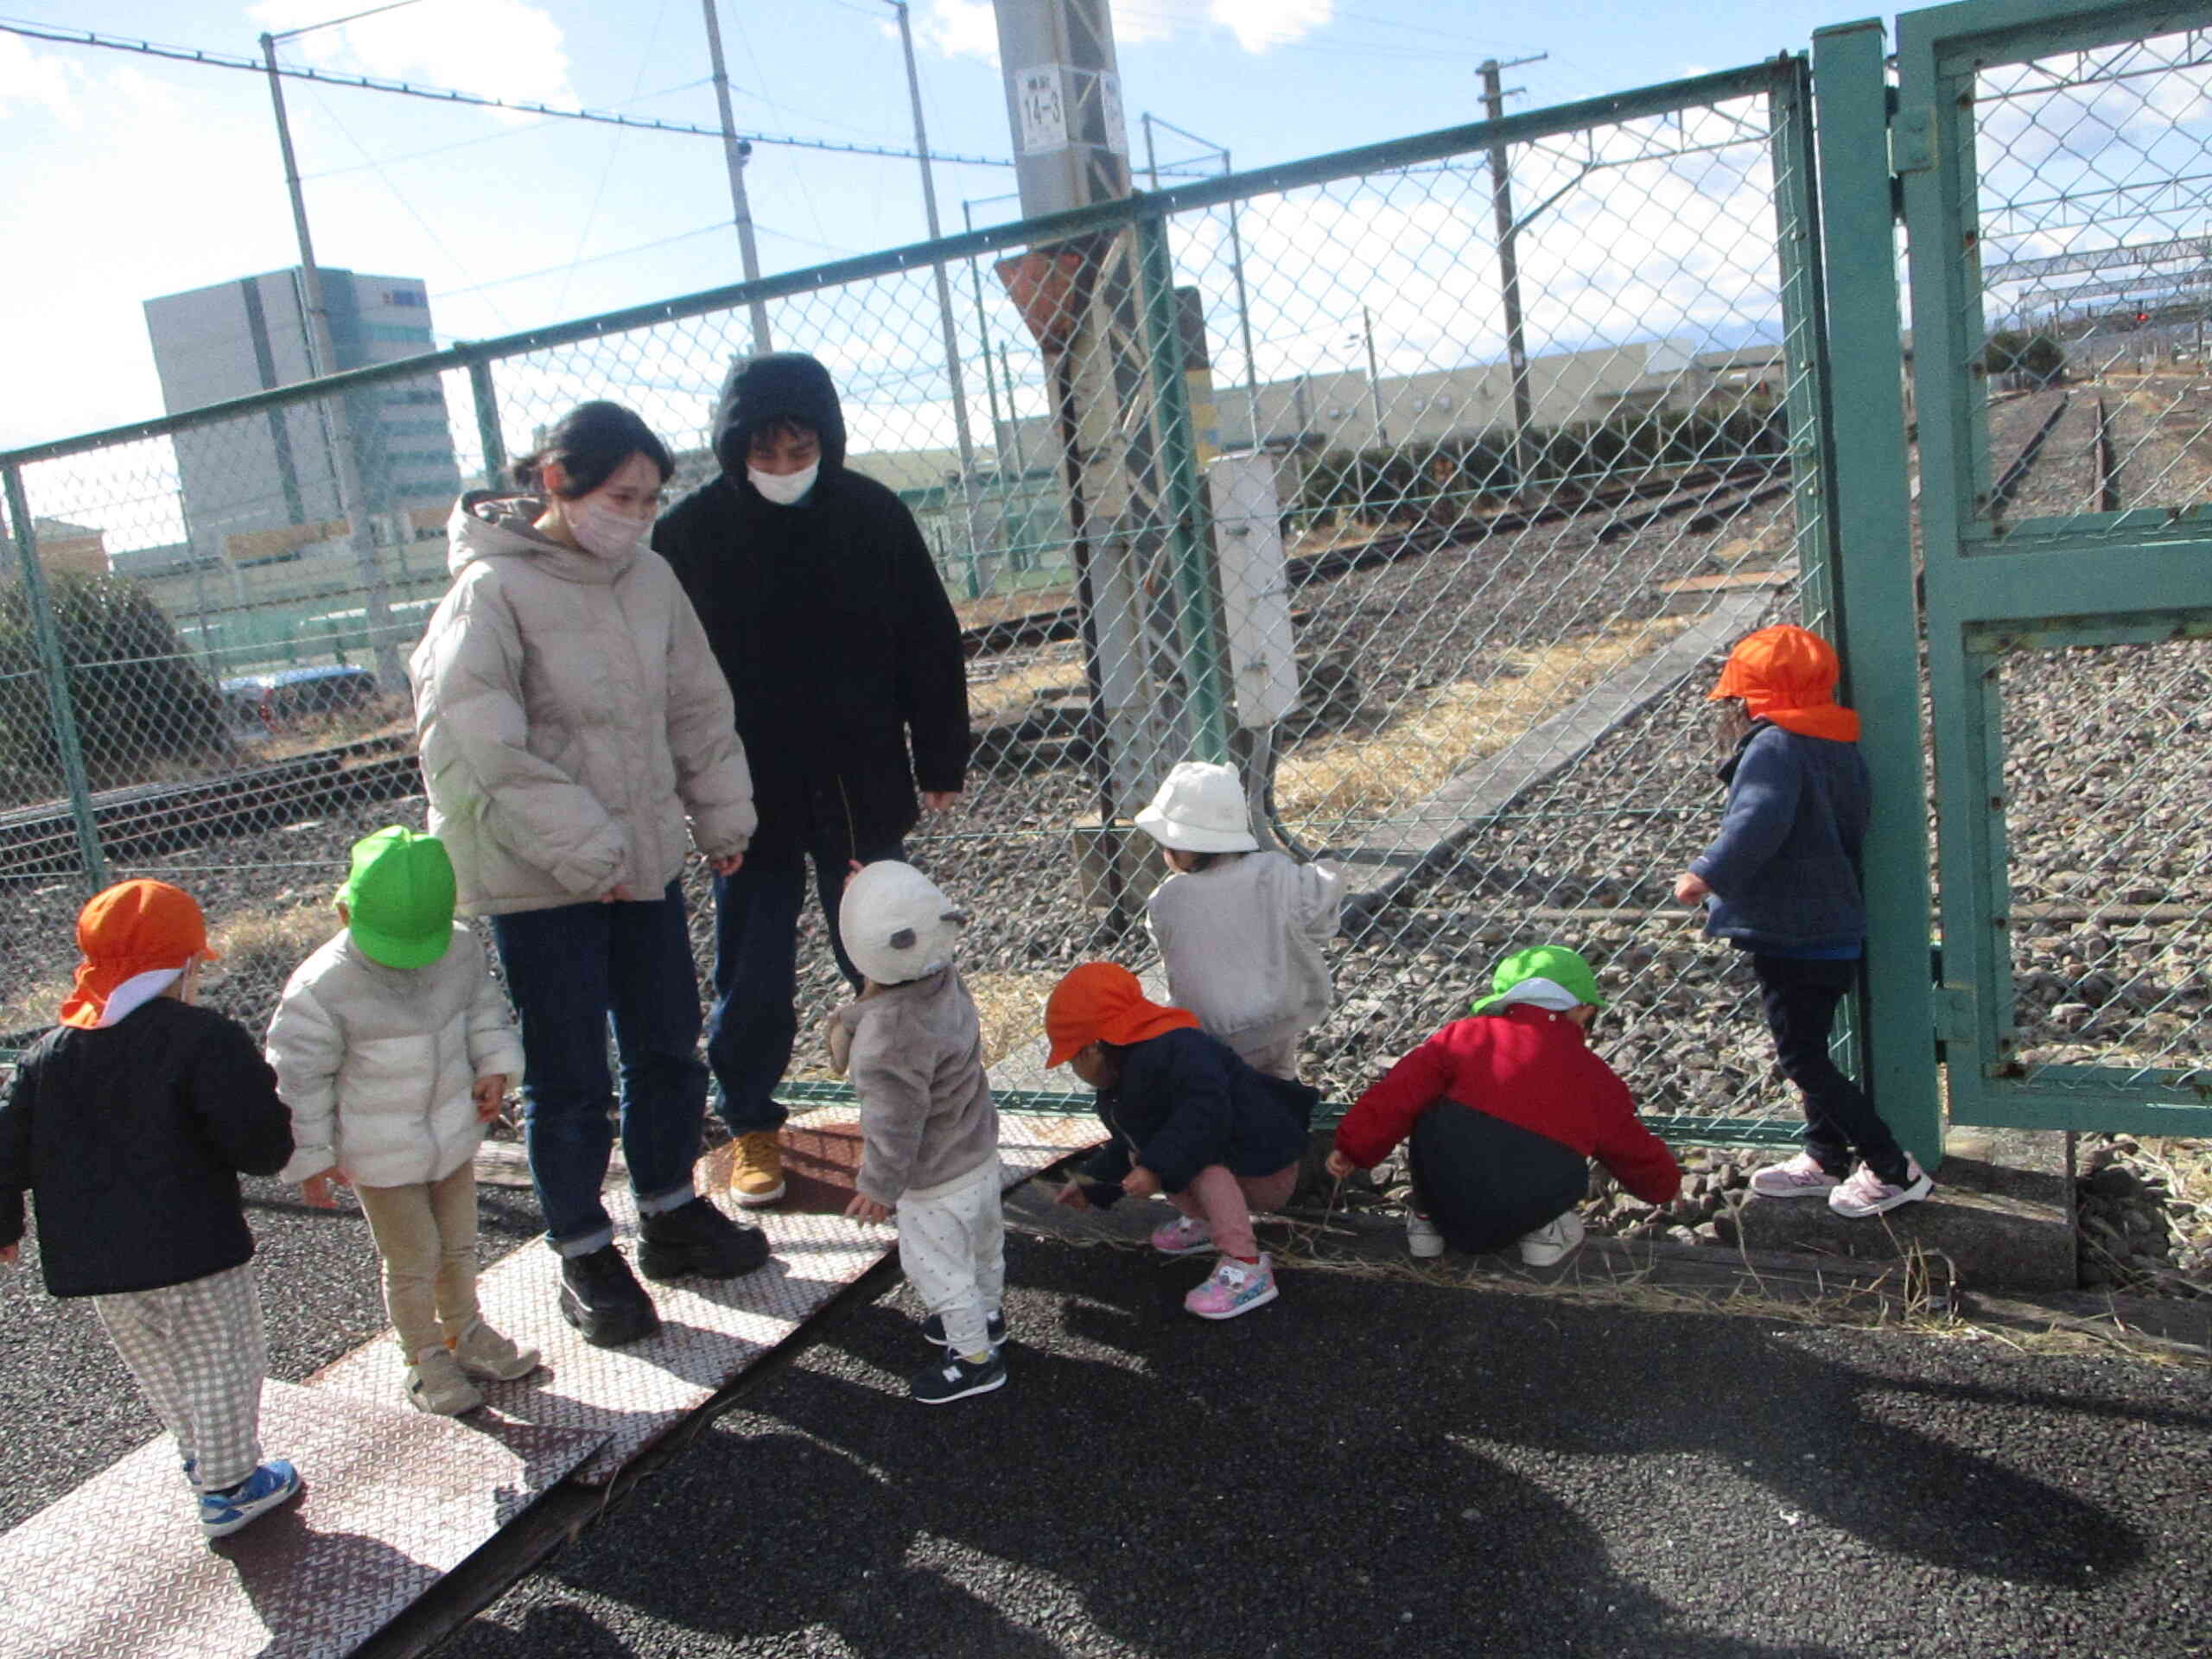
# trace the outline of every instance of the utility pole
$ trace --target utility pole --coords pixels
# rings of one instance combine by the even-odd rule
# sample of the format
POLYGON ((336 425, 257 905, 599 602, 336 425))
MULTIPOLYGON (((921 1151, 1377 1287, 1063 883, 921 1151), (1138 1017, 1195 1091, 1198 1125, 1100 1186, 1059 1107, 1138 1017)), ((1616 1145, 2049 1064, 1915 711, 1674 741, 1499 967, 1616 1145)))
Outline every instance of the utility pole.
MULTIPOLYGON (((340 506, 364 592, 365 625, 371 639, 378 691, 393 696, 406 685, 391 620, 388 588, 375 544, 344 393, 318 398, 317 406, 334 460, 340 506)), ((319 269, 316 264, 275 51, 276 42, 412 3, 415 0, 395 0, 395 3, 323 22, 259 37, 271 96, 301 261, 301 295, 311 379, 338 372, 339 366, 319 269)))
MULTIPOLYGON (((1233 282, 1236 292, 1242 348, 1247 370, 1246 388, 1250 448, 1260 448, 1263 435, 1257 390, 1256 361, 1254 351, 1237 202, 1233 198, 1227 205, 1233 282)), ((1224 176, 1234 171, 1230 150, 1146 111, 1141 117, 1145 142, 1147 173, 1154 191, 1159 188, 1154 131, 1155 124, 1219 155, 1224 176)))
MULTIPOLYGON (((1532 465, 1528 436, 1532 416, 1528 361, 1523 329, 1507 146, 1497 143, 1488 150, 1513 404, 1512 424, 1514 480, 1516 492, 1524 486, 1532 465)), ((1502 69, 1541 60, 1546 54, 1502 63, 1494 59, 1484 60, 1478 67, 1484 87, 1483 99, 1486 118, 1493 122, 1503 118, 1504 92, 1501 82, 1502 69)))
MULTIPOLYGON (((728 83, 719 29, 715 0, 702 0, 702 10, 709 48, 713 82, 717 102, 735 226, 739 239, 743 275, 747 283, 758 282, 760 274, 754 231, 743 173, 753 146, 736 137, 728 83)), ((748 305, 754 353, 766 353, 772 349, 765 303, 756 299, 748 305)))
MULTIPOLYGON (((940 313, 949 392, 951 400, 960 464, 960 477, 971 571, 975 567, 980 540, 976 467, 948 272, 941 258, 932 267, 940 313)), ((920 168, 928 235, 932 243, 941 238, 940 228, 907 0, 887 0, 897 11, 920 168)))
POLYGON ((1387 448, 1389 442, 1380 388, 1379 374, 1370 308, 1364 303, 1362 308, 1363 334, 1370 374, 1370 400, 1373 407, 1375 435, 1378 447, 1387 448))

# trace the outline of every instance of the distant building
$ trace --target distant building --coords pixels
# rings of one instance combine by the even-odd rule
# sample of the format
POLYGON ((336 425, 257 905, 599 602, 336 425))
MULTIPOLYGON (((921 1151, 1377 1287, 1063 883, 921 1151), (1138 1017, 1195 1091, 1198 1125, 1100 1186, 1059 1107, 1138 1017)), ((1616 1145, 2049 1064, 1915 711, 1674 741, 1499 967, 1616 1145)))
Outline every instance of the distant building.
MULTIPOLYGON (((32 520, 40 568, 48 576, 60 575, 105 575, 109 569, 104 530, 36 516, 32 520)), ((10 537, 0 526, 0 582, 11 583, 20 579, 20 555, 10 537)))
MULTIPOLYGON (((326 409, 308 404, 176 435, 175 443, 189 540, 200 556, 251 560, 259 550, 321 538, 342 515, 326 409)), ((293 268, 149 300, 143 305, 167 410, 176 413, 309 378, 307 315, 301 270, 293 268)), ((366 512, 385 516, 449 505, 461 486, 442 389, 435 375, 346 393, 346 413, 360 465, 366 512)), ((336 357, 334 371, 415 357, 434 348, 427 294, 420 279, 366 275, 324 266, 320 271, 336 357)))

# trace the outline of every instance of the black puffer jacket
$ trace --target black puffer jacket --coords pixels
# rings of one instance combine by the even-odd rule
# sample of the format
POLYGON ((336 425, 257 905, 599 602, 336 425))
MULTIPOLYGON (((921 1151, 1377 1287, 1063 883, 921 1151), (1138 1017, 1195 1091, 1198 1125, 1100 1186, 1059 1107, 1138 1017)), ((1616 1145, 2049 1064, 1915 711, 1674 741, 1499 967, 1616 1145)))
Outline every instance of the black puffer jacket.
POLYGON ((723 475, 690 493, 662 516, 652 538, 689 593, 734 693, 736 722, 752 771, 760 822, 751 855, 785 855, 810 843, 831 850, 878 848, 906 834, 919 817, 916 791, 959 791, 970 751, 964 666, 957 623, 918 524, 893 491, 846 468, 843 415, 827 370, 804 353, 774 353, 739 361, 723 388, 714 440, 723 475), (822 467, 810 494, 792 507, 766 502, 746 479, 746 459, 753 433, 780 417, 804 421, 821 435, 822 467))
POLYGON ((24 1053, 0 1114, 0 1247, 17 1242, 24 1230, 23 1190, 35 1192, 42 1273, 50 1293, 63 1297, 136 1292, 185 1283, 246 1262, 255 1249, 241 1209, 238 1174, 276 1175, 293 1152, 290 1117, 257 1043, 241 1026, 213 1011, 157 996, 107 1029, 57 1027, 24 1053))

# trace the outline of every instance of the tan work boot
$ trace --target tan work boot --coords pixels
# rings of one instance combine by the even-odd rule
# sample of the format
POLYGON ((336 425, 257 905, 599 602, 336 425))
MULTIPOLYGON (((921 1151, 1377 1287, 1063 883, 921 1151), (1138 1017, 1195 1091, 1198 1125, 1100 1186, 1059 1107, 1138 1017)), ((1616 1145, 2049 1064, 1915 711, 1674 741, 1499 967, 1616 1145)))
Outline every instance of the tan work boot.
POLYGON ((772 1205, 785 1197, 786 1186, 782 1166, 779 1137, 778 1131, 759 1131, 739 1135, 734 1141, 729 1189, 732 1197, 742 1206, 755 1207, 772 1205))

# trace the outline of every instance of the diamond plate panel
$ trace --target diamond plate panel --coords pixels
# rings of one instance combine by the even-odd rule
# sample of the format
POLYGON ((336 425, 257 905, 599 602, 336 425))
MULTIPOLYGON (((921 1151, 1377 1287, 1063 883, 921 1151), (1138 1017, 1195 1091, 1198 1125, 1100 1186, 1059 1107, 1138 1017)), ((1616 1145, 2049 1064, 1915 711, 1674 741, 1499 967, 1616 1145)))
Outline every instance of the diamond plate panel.
MULTIPOLYGON (((490 1420, 544 1425, 603 1437, 603 1442, 574 1473, 586 1484, 600 1484, 800 1326, 812 1312, 875 1264, 895 1243, 894 1228, 779 1208, 747 1213, 743 1218, 765 1228, 773 1255, 766 1268, 732 1281, 686 1280, 648 1286, 664 1322, 654 1338, 619 1349, 593 1348, 557 1315, 558 1260, 544 1248, 526 1246, 483 1274, 478 1287, 486 1318, 497 1327, 542 1349, 546 1364, 516 1383, 484 1383, 490 1420)), ((1096 1119, 1008 1116, 1001 1117, 1001 1154, 1009 1185, 1102 1136, 1096 1119)), ((404 1365, 395 1344, 381 1338, 350 1353, 310 1379, 310 1385, 379 1402, 399 1401, 404 1365)), ((857 1156, 849 1114, 794 1118, 793 1131, 819 1165, 810 1183, 829 1189, 839 1155, 857 1156)), ((635 1211, 626 1190, 606 1195, 620 1238, 635 1235, 635 1211)), ((728 1175, 710 1159, 702 1165, 700 1185, 734 1213, 722 1190, 728 1175)))
POLYGON ((488 1417, 461 1422, 273 1381, 264 1393, 263 1442, 302 1471, 302 1498, 211 1547, 201 1536, 169 1438, 159 1438, 0 1537, 0 1656, 15 1659, 99 1654, 103 1659, 221 1659, 225 1655, 294 1659, 350 1653, 591 1452, 599 1434, 488 1417))

